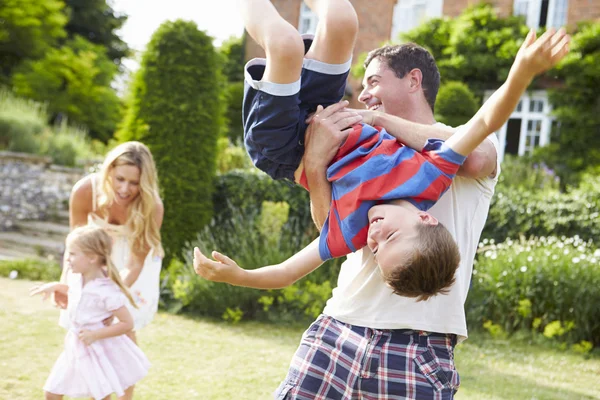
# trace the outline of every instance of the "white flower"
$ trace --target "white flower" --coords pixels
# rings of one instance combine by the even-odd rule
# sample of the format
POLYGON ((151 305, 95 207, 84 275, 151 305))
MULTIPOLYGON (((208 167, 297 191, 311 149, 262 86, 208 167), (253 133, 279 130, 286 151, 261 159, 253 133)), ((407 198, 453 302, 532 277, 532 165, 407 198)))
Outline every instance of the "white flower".
POLYGON ((16 279, 18 276, 18 271, 14 270, 12 270, 9 274, 9 278, 12 279, 16 279))
POLYGON ((520 271, 524 273, 525 272, 527 271, 527 266, 521 266, 520 269, 520 271))
POLYGON ((574 257, 572 260, 573 264, 574 262, 575 264, 580 262, 580 258, 578 257, 574 257))
POLYGON ((567 249, 566 248, 563 252, 563 254, 568 255, 570 251, 567 249))
POLYGON ((533 261, 533 257, 532 256, 528 256, 527 259, 528 262, 532 262, 533 261))

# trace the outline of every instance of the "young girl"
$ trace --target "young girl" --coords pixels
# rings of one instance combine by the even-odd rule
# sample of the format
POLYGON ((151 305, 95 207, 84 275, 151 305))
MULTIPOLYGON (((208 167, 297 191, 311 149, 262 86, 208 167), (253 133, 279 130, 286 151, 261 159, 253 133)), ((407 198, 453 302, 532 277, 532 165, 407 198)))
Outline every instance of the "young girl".
POLYGON ((122 400, 130 398, 129 392, 125 397, 125 390, 132 386, 146 375, 150 364, 142 352, 126 334, 133 329, 133 319, 126 306, 126 302, 134 303, 111 260, 112 241, 109 235, 99 227, 91 226, 83 226, 73 230, 67 237, 67 264, 73 270, 67 283, 52 282, 32 288, 31 295, 42 294, 44 299, 57 292, 68 295, 69 300, 67 310, 70 322, 70 328, 65 339, 65 348, 55 364, 44 386, 46 400, 62 399, 64 395, 71 397, 91 397, 95 399, 109 399, 112 393, 116 393, 122 400), (109 326, 105 326, 102 321, 113 316, 119 321, 109 326))

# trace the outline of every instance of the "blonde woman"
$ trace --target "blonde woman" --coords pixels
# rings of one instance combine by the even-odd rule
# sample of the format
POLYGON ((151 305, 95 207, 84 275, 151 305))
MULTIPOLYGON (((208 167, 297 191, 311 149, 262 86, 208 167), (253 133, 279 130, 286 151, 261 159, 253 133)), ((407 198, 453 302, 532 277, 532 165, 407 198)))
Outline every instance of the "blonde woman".
MULTIPOLYGON (((164 211, 163 203, 159 195, 156 167, 149 149, 142 143, 133 141, 120 144, 108 153, 99 172, 91 174, 83 178, 74 185, 70 198, 69 208, 71 229, 88 224, 102 227, 113 239, 112 261, 119 271, 125 285, 129 288, 138 308, 127 306, 134 319, 134 330, 128 334, 136 343, 136 331, 150 323, 158 309, 160 272, 163 253, 160 234, 164 211)), ((60 326, 68 327, 68 319, 65 312, 61 312, 60 326)), ((66 304, 66 299, 57 294, 56 301, 63 308, 66 304)), ((69 273, 67 267, 63 271, 69 273)))

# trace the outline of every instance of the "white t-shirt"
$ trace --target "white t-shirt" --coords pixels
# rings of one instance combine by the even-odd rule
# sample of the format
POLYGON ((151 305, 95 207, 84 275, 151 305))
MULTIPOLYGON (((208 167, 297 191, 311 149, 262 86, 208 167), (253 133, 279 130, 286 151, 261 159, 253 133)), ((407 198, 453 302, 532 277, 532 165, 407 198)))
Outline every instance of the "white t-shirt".
MULTIPOLYGON (((473 263, 479 241, 488 213, 491 199, 500 171, 499 160, 495 178, 470 179, 457 176, 448 190, 429 212, 439 220, 449 231, 457 242, 462 260, 456 273, 456 280, 447 295, 437 295, 426 301, 417 302, 413 299, 395 295, 385 283, 372 253, 367 247, 347 256, 347 260, 342 264, 338 279, 338 284, 327 303, 323 313, 345 323, 377 329, 412 329, 432 332, 457 334, 459 342, 467 338, 467 331, 464 305, 470 285, 473 263)), ((498 154, 499 144, 496 135, 492 134, 486 139, 492 141, 498 154)))

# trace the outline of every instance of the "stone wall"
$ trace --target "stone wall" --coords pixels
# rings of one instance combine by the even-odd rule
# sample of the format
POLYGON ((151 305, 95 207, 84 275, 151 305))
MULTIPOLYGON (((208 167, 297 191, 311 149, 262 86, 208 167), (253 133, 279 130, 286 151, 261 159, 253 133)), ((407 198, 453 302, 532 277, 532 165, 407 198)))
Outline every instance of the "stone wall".
POLYGON ((52 165, 50 158, 21 153, 5 152, 0 152, 0 231, 4 231, 14 229, 19 220, 45 220, 57 216, 63 211, 68 211, 68 201, 72 187, 85 173, 84 168, 70 168, 52 165))

